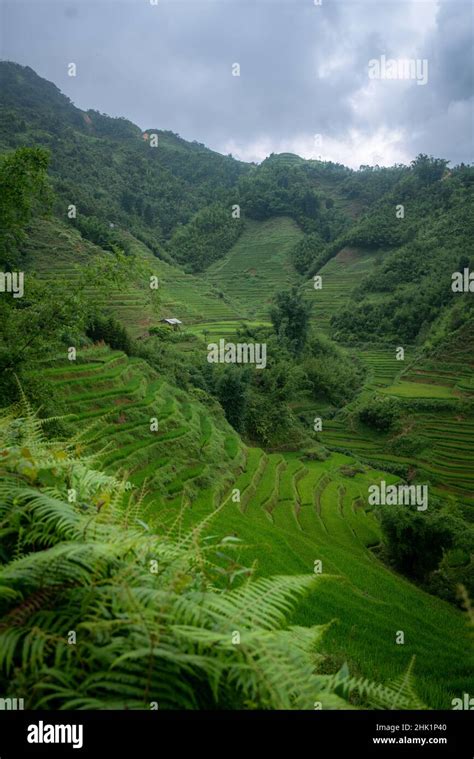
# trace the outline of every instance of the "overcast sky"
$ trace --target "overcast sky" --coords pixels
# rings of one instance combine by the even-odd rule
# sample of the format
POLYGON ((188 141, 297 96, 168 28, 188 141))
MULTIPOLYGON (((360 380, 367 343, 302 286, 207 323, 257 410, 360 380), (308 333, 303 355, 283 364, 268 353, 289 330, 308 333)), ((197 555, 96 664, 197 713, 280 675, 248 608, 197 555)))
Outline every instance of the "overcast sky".
POLYGON ((31 66, 40 75, 53 82, 82 109, 93 108, 114 116, 125 116, 143 128, 169 129, 189 140, 199 140, 214 149, 247 160, 260 161, 272 152, 294 152, 308 158, 321 156, 356 168, 362 163, 387 165, 409 161, 420 152, 450 159, 452 163, 473 161, 473 5, 463 0, 323 0, 320 6, 309 0, 16 0, 1 0, 1 58, 31 66), (368 61, 385 59, 427 61, 427 84, 419 84, 416 79, 370 78, 368 61), (68 63, 77 65, 77 76, 68 76, 68 63))

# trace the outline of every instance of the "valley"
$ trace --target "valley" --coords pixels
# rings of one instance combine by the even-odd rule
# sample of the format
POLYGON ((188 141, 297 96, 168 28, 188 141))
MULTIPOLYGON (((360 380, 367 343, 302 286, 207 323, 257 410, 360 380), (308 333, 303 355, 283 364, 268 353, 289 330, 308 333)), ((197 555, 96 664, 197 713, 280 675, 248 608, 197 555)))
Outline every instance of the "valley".
POLYGON ((182 532, 218 510, 208 526, 208 534, 233 535, 243 543, 237 561, 242 568, 255 564, 257 575, 313 573, 316 560, 323 563, 319 582, 297 613, 295 623, 306 625, 332 623, 325 636, 325 651, 335 668, 349 660, 353 673, 386 682, 395 677, 416 656, 417 691, 420 698, 432 708, 449 708, 450 694, 469 688, 470 670, 463 657, 469 640, 462 635, 462 615, 448 604, 424 592, 384 566, 372 551, 380 542, 380 528, 368 503, 368 487, 382 478, 394 483, 399 478, 359 463, 358 457, 333 452, 325 462, 303 460, 296 454, 267 454, 261 449, 243 445, 224 419, 207 421, 205 407, 156 377, 145 365, 104 347, 85 350, 74 365, 59 357, 42 371, 81 426, 98 420, 88 435, 93 448, 101 452, 106 472, 124 471, 136 487, 145 488, 146 509, 142 519, 159 533, 179 519, 182 532), (158 417, 159 433, 149 432, 149 418, 158 417), (405 632, 405 646, 397 646, 395 640, 398 629, 405 632), (240 502, 233 502, 230 496, 238 489, 240 502))
POLYGON ((155 151, 133 123, 80 109, 29 68, 0 62, 0 78, 6 90, 4 119, 0 123, 0 183, 4 199, 0 254, 5 275, 21 271, 24 293, 16 299, 7 290, 0 300, 1 483, 0 490, 0 686, 28 699, 31 708, 148 708, 155 690, 167 708, 313 708, 321 690, 328 708, 449 708, 472 687, 473 657, 468 602, 473 592, 474 507, 474 316, 471 292, 451 290, 451 273, 472 267, 472 168, 462 165, 447 172, 445 160, 421 155, 408 166, 351 168, 283 153, 249 165, 162 130, 155 151), (402 199, 410 213, 403 226, 393 211, 402 199), (67 648, 65 634, 78 630, 78 649, 67 648), (419 498, 415 506, 402 499, 409 487, 419 498), (78 218, 66 215, 72 203, 78 218))
MULTIPOLYGON (((343 418, 323 419, 323 429, 316 436, 331 452, 326 462, 310 461, 297 453, 269 453, 243 443, 221 415, 209 417, 204 404, 172 386, 140 360, 100 346, 81 349, 74 365, 63 357, 49 358, 41 371, 79 427, 93 425, 88 440, 93 449, 99 451, 106 472, 124 472, 135 487, 144 490, 145 522, 159 533, 179 519, 183 531, 218 511, 208 527, 211 534, 232 535, 242 541, 239 566, 254 566, 257 575, 312 572, 314 561, 322 561, 321 581, 296 615, 297 624, 313 625, 333 620, 325 637, 325 652, 335 667, 348 659, 353 673, 387 683, 416 656, 417 694, 431 708, 447 708, 451 695, 469 687, 470 672, 463 655, 468 644, 460 611, 424 592, 383 565, 375 552, 381 540, 380 528, 368 502, 368 488, 382 478, 397 483, 399 476, 384 472, 384 464, 417 469, 419 479, 431 481, 437 493, 472 505, 474 419, 456 411, 422 412, 410 417, 409 427, 424 435, 424 450, 406 456, 394 441, 343 418), (406 645, 397 647, 394 636, 402 628, 406 645), (159 432, 150 432, 149 420, 157 417, 159 432), (229 497, 238 490, 240 500, 236 503, 229 497)), ((279 218, 260 231, 255 223, 210 279, 225 293, 225 301, 199 277, 184 274, 150 258, 145 259, 160 281, 158 309, 139 305, 137 292, 145 305, 147 296, 135 285, 107 300, 107 309, 126 323, 132 334, 140 334, 163 313, 187 317, 177 344, 184 358, 188 350, 206 351, 192 340, 234 339, 239 329, 266 326, 265 298, 288 277, 289 262, 285 260, 285 233, 293 227, 279 218), (278 252, 274 273, 281 281, 264 284, 268 261, 255 252, 270 231, 269 255, 278 252), (225 319, 225 309, 239 301, 240 320, 225 319), (253 261, 258 292, 248 282, 248 262, 253 261), (222 320, 200 322, 214 312, 222 320), (237 281, 243 287, 231 302, 237 281), (232 267, 232 276, 223 275, 232 267)), ((445 369, 416 361, 416 349, 408 347, 404 363, 395 359, 395 346, 381 346, 359 353, 368 372, 364 392, 376 390, 394 398, 448 399, 460 402, 472 392, 466 378, 471 376, 470 354, 445 369)), ((376 264, 376 257, 341 256, 322 269, 324 287, 316 296, 314 323, 328 326, 331 310, 337 308, 330 292, 347 299, 360 271, 376 264)), ((319 403, 306 401, 300 410, 309 428, 319 403)), ((59 254, 54 271, 71 277, 71 271, 59 254)), ((37 258, 33 268, 40 270, 37 258)))

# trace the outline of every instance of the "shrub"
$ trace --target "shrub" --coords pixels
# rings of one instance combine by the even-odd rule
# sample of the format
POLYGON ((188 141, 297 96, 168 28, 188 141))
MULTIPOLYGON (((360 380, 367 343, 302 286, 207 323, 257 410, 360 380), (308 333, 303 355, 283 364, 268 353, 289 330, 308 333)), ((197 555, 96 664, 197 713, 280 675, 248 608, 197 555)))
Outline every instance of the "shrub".
POLYGON ((389 557, 397 569, 417 580, 424 580, 431 571, 437 568, 445 550, 451 547, 454 541, 455 527, 451 520, 442 512, 429 510, 422 513, 417 511, 416 507, 398 506, 385 506, 379 508, 378 512, 380 516, 382 528, 389 557))
POLYGON ((399 417, 400 411, 398 402, 392 398, 387 398, 379 396, 374 396, 371 400, 361 407, 358 411, 358 418, 362 423, 379 431, 386 432, 390 430, 394 427, 395 423, 399 417))
POLYGON ((113 349, 124 351, 129 356, 132 352, 132 341, 125 328, 117 320, 112 317, 107 317, 100 315, 96 315, 90 321, 86 328, 86 333, 89 338, 95 342, 103 341, 113 349))

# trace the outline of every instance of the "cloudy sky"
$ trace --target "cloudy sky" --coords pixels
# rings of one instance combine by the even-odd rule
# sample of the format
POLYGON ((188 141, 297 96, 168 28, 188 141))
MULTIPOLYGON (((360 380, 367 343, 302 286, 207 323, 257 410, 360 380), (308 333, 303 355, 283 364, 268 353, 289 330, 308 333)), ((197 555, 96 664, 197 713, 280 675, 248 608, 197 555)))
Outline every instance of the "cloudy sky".
POLYGON ((452 163, 473 161, 473 4, 462 0, 320 0, 259 0, 1 0, 1 58, 31 66, 40 75, 52 81, 82 109, 93 108, 115 116, 125 116, 143 128, 171 129, 187 139, 200 141, 214 149, 247 160, 259 161, 272 152, 294 152, 306 157, 320 157, 357 167, 362 163, 387 165, 409 161, 420 152, 450 159, 452 163), (404 79, 400 61, 418 61, 418 76, 404 79), (395 60, 396 64, 381 64, 376 78, 369 77, 369 61, 384 61, 395 60), (77 76, 68 76, 68 63, 77 65, 77 76), (428 75, 422 85, 422 70, 428 75))

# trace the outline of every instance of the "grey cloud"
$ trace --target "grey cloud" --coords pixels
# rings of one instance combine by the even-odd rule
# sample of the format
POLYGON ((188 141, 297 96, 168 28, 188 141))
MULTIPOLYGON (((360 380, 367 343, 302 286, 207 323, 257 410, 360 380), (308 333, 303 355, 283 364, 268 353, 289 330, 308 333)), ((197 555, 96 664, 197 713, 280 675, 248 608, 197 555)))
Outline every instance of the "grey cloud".
POLYGON ((469 27, 470 4, 457 0, 439 3, 434 0, 413 0, 388 2, 325 0, 320 8, 310 0, 193 0, 189 2, 160 0, 155 8, 147 0, 82 2, 5 0, 3 7, 3 57, 32 66, 39 74, 53 81, 81 108, 94 108, 113 115, 124 115, 144 128, 155 127, 171 129, 223 152, 231 141, 244 151, 259 142, 269 147, 308 143, 316 132, 327 136, 337 157, 338 142, 345 157, 354 131, 369 143, 375 134, 403 134, 398 152, 409 159, 422 150, 461 160, 472 160, 472 137, 470 130, 472 79, 472 39, 469 27), (368 85, 367 67, 369 59, 384 53, 396 57, 408 49, 430 59, 430 83, 422 88, 413 83, 385 82, 367 99, 363 91, 368 85), (456 146, 446 155, 446 131, 456 134, 456 146), (77 79, 67 77, 66 65, 72 60, 78 64, 77 79), (231 77, 231 65, 237 61, 241 67, 241 77, 231 77))

